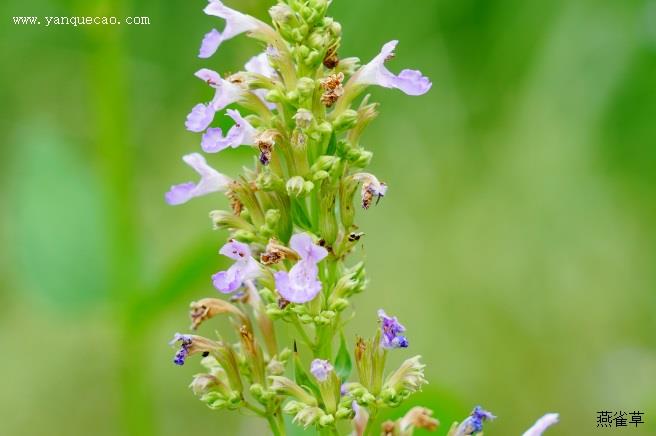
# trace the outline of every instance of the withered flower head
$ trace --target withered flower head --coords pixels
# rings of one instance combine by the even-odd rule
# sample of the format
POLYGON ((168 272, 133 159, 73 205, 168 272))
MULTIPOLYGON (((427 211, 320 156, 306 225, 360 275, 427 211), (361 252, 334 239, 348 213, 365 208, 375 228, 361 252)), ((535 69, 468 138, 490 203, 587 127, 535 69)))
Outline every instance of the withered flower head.
POLYGON ((207 298, 199 300, 200 301, 190 303, 190 316, 192 321, 191 330, 196 330, 201 323, 217 315, 226 313, 238 316, 243 322, 247 320, 245 314, 235 306, 223 300, 214 298, 207 298))
POLYGON ((320 81, 321 86, 323 87, 325 91, 321 98, 321 101, 325 106, 330 107, 343 95, 344 91, 342 84, 344 79, 344 75, 341 71, 340 73, 332 74, 324 79, 320 81))
POLYGON ((276 142, 276 137, 280 135, 274 130, 265 130, 265 131, 257 135, 255 139, 255 142, 260 151, 260 155, 259 160, 264 165, 268 165, 270 161, 272 156, 272 152, 276 142))
POLYGON ((328 69, 332 69, 336 68, 339 64, 339 58, 337 54, 337 50, 336 47, 332 47, 327 50, 327 51, 323 61, 323 65, 328 69))
POLYGON ((400 424, 401 431, 406 431, 412 428, 416 429, 418 428, 425 429, 429 431, 435 431, 439 425, 439 421, 432 416, 433 414, 432 410, 418 406, 413 408, 401 419, 400 424))

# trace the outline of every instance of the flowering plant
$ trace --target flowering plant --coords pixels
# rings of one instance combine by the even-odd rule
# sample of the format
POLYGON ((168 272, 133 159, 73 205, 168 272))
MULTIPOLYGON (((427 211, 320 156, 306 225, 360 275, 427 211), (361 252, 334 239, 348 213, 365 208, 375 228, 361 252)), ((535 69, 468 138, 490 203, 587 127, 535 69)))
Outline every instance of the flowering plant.
MULTIPOLYGON (((410 346, 402 323, 381 309, 378 313, 379 325, 373 338, 356 337, 352 358, 343 328, 350 317, 351 299, 367 287, 364 263, 349 260, 363 234, 355 223, 354 199, 359 189, 361 207, 367 210, 387 194, 387 185, 365 170, 373 156, 359 141, 365 128, 377 115, 378 105, 362 94, 370 84, 397 89, 409 95, 423 95, 431 89, 431 81, 419 71, 406 69, 395 75, 385 65, 393 58, 397 40, 384 44, 379 54, 363 66, 357 58, 338 58, 342 27, 326 14, 330 0, 285 0, 270 8, 273 26, 227 7, 220 0, 211 0, 204 11, 225 21, 223 32, 213 29, 203 38, 198 57, 210 58, 223 42, 243 33, 262 42, 264 51, 247 62, 244 71, 224 77, 206 68, 194 74, 214 90, 212 101, 195 105, 184 123, 189 131, 201 133, 200 146, 208 155, 243 146, 254 149, 255 165, 235 180, 214 170, 200 153, 190 153, 182 159, 197 172, 201 180, 175 185, 165 194, 168 204, 179 205, 199 196, 220 192, 229 197, 231 209, 209 212, 214 228, 228 230, 230 239, 218 252, 235 262, 227 269, 211 276, 214 288, 229 298, 207 298, 191 303, 192 330, 215 316, 224 315, 231 319, 235 332, 233 341, 219 333, 215 339, 191 334, 176 334, 171 344, 178 346, 173 363, 182 366, 191 355, 200 354, 205 372, 194 376, 190 388, 212 409, 242 410, 266 419, 274 435, 286 434, 284 415, 290 415, 297 426, 314 427, 322 434, 339 434, 350 425, 356 435, 375 433, 376 415, 382 408, 395 408, 426 383, 420 355, 408 358, 397 369, 385 370, 387 354, 410 346), (224 109, 235 124, 225 133, 219 127, 210 127, 217 113, 224 109), (287 324, 294 332, 288 347, 280 347, 275 324, 287 324), (236 103, 247 112, 225 108, 236 103)), ((384 435, 411 435, 416 428, 435 430, 439 424, 428 409, 417 406, 396 421, 382 423, 384 435)), ((495 417, 478 406, 461 424, 454 424, 449 435, 459 436, 480 433, 484 421, 495 417)), ((542 434, 539 427, 528 435, 542 434)))

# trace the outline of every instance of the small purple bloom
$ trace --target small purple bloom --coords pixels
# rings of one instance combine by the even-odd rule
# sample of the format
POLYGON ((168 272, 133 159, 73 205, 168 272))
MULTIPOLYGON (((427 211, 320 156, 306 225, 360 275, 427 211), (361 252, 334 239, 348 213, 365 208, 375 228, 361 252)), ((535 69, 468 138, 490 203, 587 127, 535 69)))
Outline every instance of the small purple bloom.
POLYGON ((407 348, 409 344, 405 336, 401 335, 405 330, 405 327, 399 323, 397 317, 389 317, 381 308, 378 312, 378 316, 381 323, 381 346, 386 349, 399 348, 407 348))
POLYGON ((275 69, 271 66, 267 52, 264 52, 260 54, 252 57, 245 65, 245 70, 252 73, 259 74, 267 78, 272 79, 278 78, 278 75, 275 69))
POLYGON ((322 285, 318 278, 318 269, 316 264, 307 261, 301 260, 294 265, 289 272, 281 271, 274 273, 276 288, 281 296, 288 301, 301 304, 313 300, 322 289, 322 285))
POLYGON ((214 117, 216 111, 209 105, 200 103, 194 106, 191 111, 187 116, 185 126, 189 131, 196 132, 202 132, 210 125, 214 117))
POLYGON ((193 341, 191 335, 187 335, 176 333, 173 338, 169 343, 169 345, 173 345, 178 342, 180 342, 180 348, 176 353, 173 362, 177 365, 183 366, 188 355, 193 341))
POLYGON ((256 131, 250 123, 242 117, 238 110, 227 109, 227 115, 235 121, 235 125, 231 127, 226 136, 223 137, 221 128, 211 128, 206 131, 202 138, 201 145, 202 149, 208 153, 215 153, 223 150, 229 147, 236 148, 242 145, 253 145, 255 141, 254 138, 256 131))
POLYGON ((220 249, 219 253, 236 261, 228 270, 219 272, 212 276, 213 284, 216 289, 223 293, 230 293, 235 291, 243 285, 244 281, 254 279, 259 275, 260 271, 258 263, 252 256, 250 249, 248 245, 234 240, 231 240, 220 249))
POLYGON ((393 57, 398 41, 394 40, 385 44, 379 54, 370 62, 362 67, 354 76, 354 80, 356 84, 369 85, 377 85, 388 88, 395 88, 400 90, 409 95, 415 96, 424 94, 430 90, 432 84, 428 78, 422 75, 421 71, 405 69, 399 75, 395 75, 388 70, 385 66, 385 62, 393 57))
POLYGON ((227 7, 220 0, 210 0, 208 5, 204 10, 205 14, 216 16, 225 20, 226 24, 222 33, 214 29, 204 36, 199 53, 199 58, 208 58, 214 54, 222 42, 232 38, 242 33, 256 29, 264 24, 255 18, 227 7))
POLYGON ((316 379, 320 382, 325 382, 328 378, 331 372, 333 372, 334 368, 329 361, 325 360, 318 359, 314 359, 311 363, 311 367, 310 371, 316 379))
POLYGON ((289 272, 283 271, 276 272, 274 276, 277 290, 283 298, 291 302, 298 303, 304 303, 313 300, 322 289, 322 285, 318 278, 318 269, 317 264, 326 257, 328 253, 326 249, 313 243, 312 238, 306 233, 293 235, 290 241, 290 247, 299 254, 300 260, 293 266, 289 272))
MULTIPOLYGON (((245 65, 245 70, 251 73, 258 74, 270 79, 278 79, 278 75, 274 68, 271 66, 267 52, 264 52, 259 55, 252 57, 245 65)), ((267 107, 271 110, 275 109, 276 105, 270 102, 265 98, 268 92, 268 89, 256 89, 251 91, 262 100, 267 107)))
POLYGON ((246 89, 236 84, 222 78, 220 76, 216 71, 204 68, 197 71, 194 75, 215 89, 215 94, 208 107, 214 110, 215 112, 223 109, 227 106, 240 100, 246 92, 246 89))
POLYGON ((316 264, 325 258, 328 254, 327 250, 323 247, 314 243, 311 236, 306 233, 300 233, 292 236, 290 240, 290 247, 299 254, 301 260, 307 261, 316 264))
POLYGON ((209 166, 203 156, 198 153, 194 153, 183 156, 183 161, 190 166, 201 176, 201 180, 196 184, 192 182, 188 182, 172 186, 170 190, 165 195, 166 202, 171 205, 177 205, 182 204, 188 201, 192 198, 208 194, 214 192, 226 190, 231 180, 226 176, 220 173, 209 166))
POLYGON ((492 420, 496 418, 493 414, 485 410, 480 406, 476 406, 469 417, 458 427, 462 429, 462 433, 466 435, 470 435, 481 432, 483 428, 483 422, 487 420, 492 420))

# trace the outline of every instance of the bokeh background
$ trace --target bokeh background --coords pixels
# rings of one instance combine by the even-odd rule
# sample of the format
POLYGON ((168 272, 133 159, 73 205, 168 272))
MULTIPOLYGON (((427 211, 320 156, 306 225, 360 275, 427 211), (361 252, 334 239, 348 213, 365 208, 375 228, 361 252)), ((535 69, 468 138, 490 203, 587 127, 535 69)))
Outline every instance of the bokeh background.
MULTIPOLYGON (((331 10, 344 29, 342 55, 370 59, 388 39, 401 40, 392 69, 419 68, 435 83, 428 95, 412 99, 395 90, 372 89, 374 98, 382 103, 380 116, 367 133, 363 143, 374 152, 373 171, 390 184, 390 193, 378 207, 360 215, 371 287, 356 300, 358 315, 347 333, 370 333, 378 306, 398 315, 408 329, 411 351, 394 353, 393 362, 418 352, 425 357, 430 385, 392 416, 418 403, 434 408, 445 429, 479 403, 500 416, 485 434, 518 435, 544 412, 559 411, 563 420, 549 435, 596 435, 597 410, 644 411, 646 424, 622 432, 634 435, 656 434, 656 1, 395 0, 335 0, 331 10)), ((214 293, 208 277, 226 264, 215 252, 227 235, 211 230, 206 213, 224 199, 202 198, 172 209, 162 199, 169 185, 194 177, 179 156, 199 148, 199 136, 184 130, 183 121, 191 106, 208 98, 208 90, 191 74, 200 67, 236 72, 259 46, 243 36, 225 43, 216 56, 204 62, 195 57, 202 35, 220 22, 201 13, 205 1, 4 0, 0 6, 0 137, 1 249, 0 254, 0 413, 3 435, 93 435, 265 434, 261 424, 230 412, 213 412, 195 400, 187 385, 197 366, 174 367, 167 343, 173 332, 187 328, 187 302, 214 293), (11 16, 81 15, 150 16, 150 26, 41 27, 11 24, 11 16)), ((247 151, 235 150, 210 158, 213 165, 234 176, 251 158, 247 151)), ((233 0, 226 3, 263 18, 272 0, 233 0)))

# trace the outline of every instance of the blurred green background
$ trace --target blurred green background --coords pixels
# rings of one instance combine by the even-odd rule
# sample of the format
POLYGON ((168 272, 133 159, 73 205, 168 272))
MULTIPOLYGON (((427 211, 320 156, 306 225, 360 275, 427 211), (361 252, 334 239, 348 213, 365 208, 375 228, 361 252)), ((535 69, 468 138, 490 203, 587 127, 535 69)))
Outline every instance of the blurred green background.
MULTIPOLYGON (((382 307, 401 318, 408 330, 412 350, 394 353, 393 362, 420 352, 425 358, 430 386, 391 415, 398 416, 415 403, 432 407, 446 428, 480 403, 500 417, 486 428, 489 435, 518 435, 544 412, 560 411, 562 422, 549 435, 595 435, 597 410, 645 411, 645 425, 622 431, 634 435, 656 434, 656 85, 656 1, 650 1, 335 0, 331 12, 344 28, 342 55, 370 59, 388 39, 401 40, 392 69, 419 68, 435 83, 428 95, 412 99, 395 90, 373 89, 373 97, 382 103, 380 116, 365 136, 364 144, 375 153, 372 170, 390 185, 389 196, 361 217, 371 287, 356 300, 358 316, 347 332, 368 334, 374 328, 376 308, 382 307)), ((169 185, 194 178, 179 156, 199 149, 199 135, 184 130, 184 117, 194 104, 208 99, 208 90, 192 75, 200 66, 235 72, 259 49, 257 43, 242 36, 224 44, 216 56, 204 62, 196 57, 201 37, 220 21, 201 12, 205 1, 4 0, 2 6, 0 88, 0 177, 2 237, 0 256, 1 420, 5 435, 90 435, 263 434, 262 424, 229 412, 212 412, 194 399, 187 386, 197 364, 175 368, 167 339, 188 326, 187 302, 214 293, 208 276, 226 265, 216 251, 227 235, 212 231, 206 213, 224 201, 206 197, 172 209, 162 199, 169 185), (150 16, 150 26, 23 26, 11 24, 11 16, 82 15, 150 16)), ((211 157, 213 165, 233 176, 252 159, 247 151, 238 150, 211 157)), ((273 1, 236 0, 226 3, 263 18, 273 1)))

